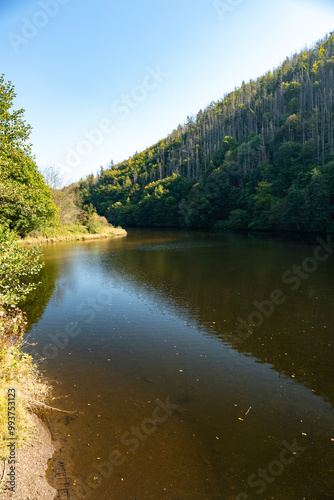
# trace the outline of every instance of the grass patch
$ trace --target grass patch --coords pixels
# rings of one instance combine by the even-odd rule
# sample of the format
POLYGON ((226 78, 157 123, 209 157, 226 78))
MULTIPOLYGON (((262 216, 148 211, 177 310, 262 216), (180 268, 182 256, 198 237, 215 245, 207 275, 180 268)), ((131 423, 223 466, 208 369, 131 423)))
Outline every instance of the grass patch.
POLYGON ((65 241, 75 241, 106 238, 121 236, 126 236, 126 231, 121 228, 116 228, 110 225, 96 228, 96 232, 89 232, 86 226, 71 225, 69 226, 62 226, 58 228, 54 228, 31 232, 28 236, 21 240, 21 242, 29 244, 48 243, 53 243, 65 241))

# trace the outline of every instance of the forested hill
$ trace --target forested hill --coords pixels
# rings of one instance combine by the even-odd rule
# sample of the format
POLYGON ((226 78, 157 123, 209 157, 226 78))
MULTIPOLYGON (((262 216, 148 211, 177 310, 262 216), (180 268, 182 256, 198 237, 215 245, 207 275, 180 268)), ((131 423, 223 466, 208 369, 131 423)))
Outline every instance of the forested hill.
POLYGON ((211 104, 183 126, 179 126, 173 133, 150 148, 115 166, 111 164, 96 177, 92 175, 78 184, 86 203, 92 203, 101 215, 105 215, 110 222, 127 226, 169 226, 265 229, 309 231, 334 231, 334 33, 311 49, 286 59, 280 67, 226 95, 223 100, 211 104))

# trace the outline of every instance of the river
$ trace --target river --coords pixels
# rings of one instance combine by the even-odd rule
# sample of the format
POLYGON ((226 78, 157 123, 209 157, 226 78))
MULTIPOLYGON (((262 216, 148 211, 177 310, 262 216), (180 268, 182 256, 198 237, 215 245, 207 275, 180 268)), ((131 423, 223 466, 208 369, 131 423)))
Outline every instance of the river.
POLYGON ((70 484, 64 486, 71 498, 126 500, 135 499, 316 500, 334 499, 334 353, 333 349, 334 253, 326 237, 319 241, 316 236, 224 234, 166 230, 130 230, 126 238, 43 246, 45 264, 39 289, 25 306, 29 324, 30 350, 45 358, 41 368, 54 387, 52 405, 75 414, 54 412, 48 419, 61 449, 53 464, 54 472, 62 466, 70 484))

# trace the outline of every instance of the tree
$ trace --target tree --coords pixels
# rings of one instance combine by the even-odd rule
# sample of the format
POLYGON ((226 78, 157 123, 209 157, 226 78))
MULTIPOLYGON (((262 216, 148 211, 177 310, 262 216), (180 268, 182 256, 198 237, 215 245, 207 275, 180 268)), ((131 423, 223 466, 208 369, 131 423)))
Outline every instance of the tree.
POLYGON ((231 229, 243 230, 247 228, 250 221, 250 218, 248 213, 244 210, 240 209, 236 209, 231 211, 227 221, 226 221, 224 226, 223 227, 231 229))
POLYGON ((29 138, 31 131, 31 126, 26 124, 26 123, 23 119, 24 110, 22 109, 15 111, 12 110, 13 101, 16 95, 12 82, 5 82, 3 73, 0 77, 0 151, 10 154, 15 151, 20 150, 29 155, 31 151, 31 146, 26 142, 29 138))
POLYGON ((331 209, 330 204, 330 197, 327 188, 325 179, 321 172, 317 169, 314 169, 311 181, 306 191, 306 201, 307 219, 309 224, 309 228, 313 231, 324 231, 326 228, 330 220, 331 209))
POLYGON ((200 183, 196 183, 192 188, 189 193, 188 198, 188 215, 190 223, 194 227, 208 227, 208 218, 207 211, 208 213, 209 202, 203 188, 200 183))
POLYGON ((221 147, 222 148, 218 149, 213 158, 213 162, 216 167, 218 167, 223 164, 225 156, 228 151, 232 151, 236 150, 239 145, 239 144, 235 137, 232 137, 226 136, 222 142, 221 147))
POLYGON ((42 172, 46 185, 52 189, 53 190, 59 190, 63 185, 63 178, 58 167, 52 165, 47 166, 42 172))
POLYGON ((42 174, 39 173, 36 165, 32 159, 21 151, 17 151, 10 157, 7 156, 0 150, 0 222, 6 225, 17 232, 22 237, 35 229, 57 225, 58 221, 58 211, 52 197, 52 193, 45 183, 42 174))
POLYGON ((270 210, 275 200, 275 199, 272 195, 272 184, 265 181, 261 181, 256 189, 256 193, 253 197, 253 206, 254 216, 252 221, 249 226, 250 228, 263 230, 270 229, 269 216, 270 210))
POLYGON ((287 231, 298 231, 307 229, 305 202, 305 190, 300 189, 295 183, 290 188, 286 197, 276 200, 270 211, 269 218, 270 222, 275 229, 287 231))
POLYGON ((12 106, 15 95, 14 88, 11 82, 5 83, 3 74, 0 78, 0 222, 15 230, 20 236, 24 236, 31 231, 42 227, 56 225, 58 221, 57 209, 53 201, 51 192, 44 182, 43 176, 39 173, 36 165, 30 154, 31 146, 27 142, 31 129, 23 119, 24 110, 13 111, 12 106))
POLYGON ((333 160, 326 165, 323 171, 323 173, 328 191, 330 195, 331 201, 331 205, 334 205, 334 160, 333 160))

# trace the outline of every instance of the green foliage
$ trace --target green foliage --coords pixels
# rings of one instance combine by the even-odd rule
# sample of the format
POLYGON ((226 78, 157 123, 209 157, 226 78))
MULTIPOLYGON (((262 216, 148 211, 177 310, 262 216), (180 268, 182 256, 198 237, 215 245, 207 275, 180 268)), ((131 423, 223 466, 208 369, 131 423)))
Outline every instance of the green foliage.
POLYGON ((5 82, 3 73, 0 77, 0 150, 6 153, 10 153, 16 150, 20 150, 25 153, 29 154, 31 150, 30 145, 26 144, 32 128, 23 120, 24 109, 13 111, 11 108, 16 95, 13 84, 10 82, 5 82))
POLYGON ((98 187, 94 189, 84 192, 84 199, 89 199, 106 216, 108 221, 113 224, 119 224, 122 226, 153 226, 157 227, 164 226, 170 227, 182 225, 182 216, 179 211, 179 205, 182 199, 187 196, 192 184, 185 179, 174 174, 170 177, 147 184, 143 189, 137 183, 129 189, 117 189, 117 194, 113 189, 108 199, 113 202, 106 208, 106 204, 100 202, 98 195, 98 187))
POLYGON ((236 150, 239 145, 238 142, 235 137, 232 137, 226 136, 222 142, 221 148, 217 150, 213 157, 213 162, 216 167, 218 167, 223 164, 226 154, 230 151, 232 152, 236 150))
POLYGON ((269 218, 269 214, 275 200, 272 194, 272 184, 265 181, 260 181, 256 190, 256 194, 252 196, 253 204, 253 220, 248 226, 253 229, 258 229, 262 230, 270 228, 269 218))
POLYGON ((298 98, 301 91, 302 87, 301 83, 294 81, 290 83, 286 83, 284 86, 284 94, 287 100, 287 101, 291 101, 291 99, 298 98))
POLYGON ((298 231, 306 230, 307 226, 307 222, 305 208, 305 191, 301 189, 294 183, 289 189, 287 195, 283 198, 278 199, 272 205, 269 216, 270 223, 272 227, 278 230, 291 231, 297 230, 298 231))
POLYGON ((215 229, 230 229, 243 230, 247 229, 250 222, 250 217, 246 210, 237 209, 231 211, 227 221, 220 221, 215 224, 215 229))
POLYGON ((307 218, 311 230, 318 230, 325 231, 332 215, 333 209, 330 204, 330 197, 324 176, 318 169, 314 169, 310 182, 306 190, 307 196, 306 202, 307 218))
POLYGON ((39 247, 31 248, 22 247, 14 233, 0 225, 0 304, 16 304, 24 300, 31 291, 35 289, 37 285, 34 281, 36 276, 40 271, 42 267, 40 260, 41 253, 39 247))
POLYGON ((332 208, 334 205, 334 161, 330 161, 325 167, 323 170, 323 174, 328 192, 330 196, 330 201, 332 208))
POLYGON ((53 201, 51 192, 45 184, 43 177, 38 171, 36 166, 32 159, 20 152, 13 154, 12 158, 5 158, 0 150, 0 221, 18 233, 22 237, 26 235, 32 230, 56 225, 58 220, 57 209, 53 201))
POLYGON ((88 231, 88 233, 92 234, 96 234, 103 233, 109 225, 105 217, 99 216, 96 212, 96 210, 91 203, 89 205, 85 205, 79 216, 79 220, 88 231))

